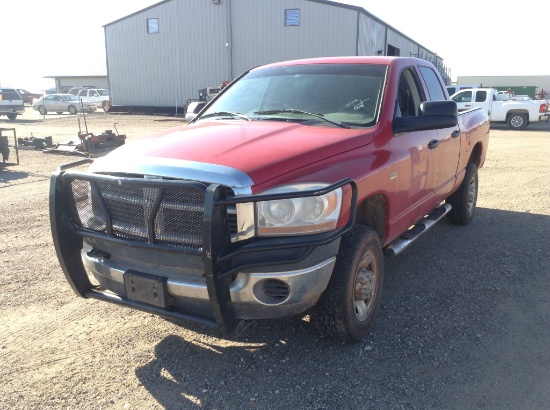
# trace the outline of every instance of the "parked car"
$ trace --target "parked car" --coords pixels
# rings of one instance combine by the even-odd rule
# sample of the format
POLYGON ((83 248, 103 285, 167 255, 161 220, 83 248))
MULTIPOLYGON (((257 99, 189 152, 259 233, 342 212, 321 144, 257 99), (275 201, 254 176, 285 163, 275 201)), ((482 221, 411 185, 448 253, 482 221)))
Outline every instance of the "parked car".
POLYGON ((0 88, 0 116, 5 115, 11 120, 15 120, 17 116, 23 114, 25 110, 23 100, 17 89, 11 88, 0 88))
POLYGON ((81 89, 78 93, 78 97, 84 101, 89 102, 94 102, 97 106, 101 106, 106 113, 110 108, 110 101, 109 90, 105 89, 81 89))
POLYGON ((50 95, 47 95, 34 101, 33 105, 33 109, 44 115, 51 111, 60 114, 64 112, 69 112, 71 115, 81 111, 88 112, 95 112, 98 106, 94 103, 81 101, 79 97, 71 94, 54 94, 50 95))
POLYGON ((35 99, 42 97, 42 94, 38 93, 31 93, 30 91, 23 89, 17 89, 17 90, 22 98, 24 103, 32 105, 35 99))
POLYGON ((72 94, 76 96, 78 96, 79 92, 84 89, 82 88, 76 87, 78 88, 72 88, 67 91, 67 93, 72 94))

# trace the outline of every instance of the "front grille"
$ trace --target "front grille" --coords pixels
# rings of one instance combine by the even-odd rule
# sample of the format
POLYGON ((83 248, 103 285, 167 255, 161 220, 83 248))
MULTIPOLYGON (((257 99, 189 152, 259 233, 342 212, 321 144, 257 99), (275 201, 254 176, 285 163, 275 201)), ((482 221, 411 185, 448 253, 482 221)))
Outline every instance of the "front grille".
POLYGON ((204 204, 205 200, 205 189, 199 189, 195 186, 185 186, 157 187, 150 185, 119 184, 115 182, 93 181, 75 179, 70 183, 75 205, 75 221, 81 228, 119 238, 196 250, 202 250, 204 204))

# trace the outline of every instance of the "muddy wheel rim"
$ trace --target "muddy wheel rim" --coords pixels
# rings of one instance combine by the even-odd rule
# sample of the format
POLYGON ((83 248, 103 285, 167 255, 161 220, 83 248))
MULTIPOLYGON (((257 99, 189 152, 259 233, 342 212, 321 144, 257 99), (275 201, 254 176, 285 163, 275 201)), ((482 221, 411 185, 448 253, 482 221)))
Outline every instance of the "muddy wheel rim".
POLYGON ((378 278, 378 265, 377 260, 373 251, 369 249, 363 256, 359 264, 355 280, 354 299, 354 307, 356 319, 359 321, 363 321, 367 319, 374 308, 378 278))
POLYGON ((468 189, 468 197, 467 204, 468 214, 471 216, 474 210, 476 198, 476 180, 475 176, 471 178, 468 189))

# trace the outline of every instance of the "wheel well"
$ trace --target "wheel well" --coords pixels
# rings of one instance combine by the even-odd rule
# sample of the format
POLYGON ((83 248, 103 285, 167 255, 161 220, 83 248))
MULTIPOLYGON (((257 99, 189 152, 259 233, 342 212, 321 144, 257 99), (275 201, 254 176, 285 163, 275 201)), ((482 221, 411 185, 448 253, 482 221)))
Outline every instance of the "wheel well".
POLYGON ((357 208, 356 215, 356 223, 367 226, 375 230, 380 238, 383 239, 385 234, 386 212, 386 200, 384 196, 380 194, 366 198, 357 208))
POLYGON ((479 168, 480 163, 480 159, 481 143, 478 142, 474 147, 471 154, 469 159, 468 164, 473 163, 477 165, 479 168))
POLYGON ((529 112, 526 110, 515 110, 507 112, 506 118, 508 119, 511 116, 517 114, 523 114, 527 115, 528 118, 529 116, 529 112))

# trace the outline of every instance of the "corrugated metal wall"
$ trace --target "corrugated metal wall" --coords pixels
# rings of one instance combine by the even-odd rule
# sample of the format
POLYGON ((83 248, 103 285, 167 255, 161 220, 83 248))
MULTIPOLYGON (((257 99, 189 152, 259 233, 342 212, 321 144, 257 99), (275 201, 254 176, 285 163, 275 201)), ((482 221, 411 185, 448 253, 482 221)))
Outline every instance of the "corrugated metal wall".
POLYGON ((262 64, 285 60, 325 56, 356 55, 357 21, 357 11, 305 0, 231 0, 231 22, 233 62, 233 76, 237 76, 251 67, 262 64), (285 9, 298 9, 300 14, 299 26, 285 26, 285 9))
POLYGON ((379 49, 386 56, 388 44, 399 49, 402 56, 419 55, 437 60, 436 56, 383 22, 358 8, 320 0, 220 0, 219 4, 211 0, 167 0, 105 26, 108 75, 113 105, 161 107, 184 107, 188 99, 198 98, 198 90, 210 86, 218 86, 223 80, 232 80, 251 67, 277 61, 313 57, 355 55, 377 55, 379 49), (299 10, 299 26, 285 26, 285 13, 287 9, 299 10), (147 34, 147 18, 158 18, 158 34, 147 34))
POLYGON ((381 55, 385 55, 386 33, 386 26, 378 21, 364 14, 359 14, 359 27, 358 50, 358 55, 362 56, 381 55))
POLYGON ((226 43, 226 7, 222 4, 215 4, 210 0, 173 0, 165 2, 105 27, 105 32, 109 80, 113 105, 171 107, 184 107, 187 98, 198 98, 198 89, 210 86, 217 86, 227 76, 228 58, 226 43), (158 18, 159 32, 155 34, 147 34, 147 18, 158 18))

